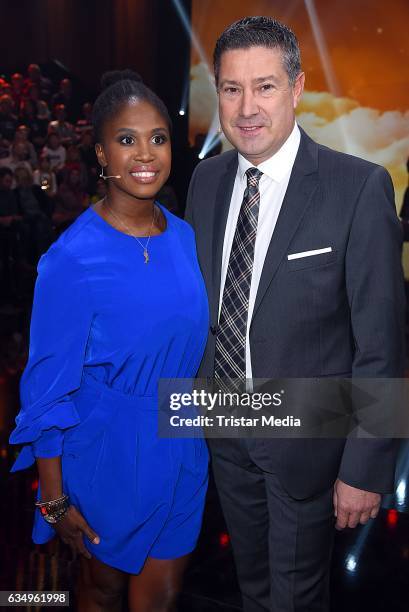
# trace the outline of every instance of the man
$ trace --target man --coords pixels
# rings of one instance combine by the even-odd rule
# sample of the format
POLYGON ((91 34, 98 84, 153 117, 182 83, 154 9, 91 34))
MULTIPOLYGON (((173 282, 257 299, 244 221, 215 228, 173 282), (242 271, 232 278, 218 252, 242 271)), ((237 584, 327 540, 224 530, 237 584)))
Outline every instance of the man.
MULTIPOLYGON (((210 299, 211 327, 199 377, 233 378, 394 377, 402 376, 404 295, 401 265, 401 231, 396 216, 392 183, 385 169, 354 157, 335 152, 312 141, 295 123, 295 109, 305 86, 297 40, 287 27, 267 17, 248 17, 228 27, 216 43, 214 64, 221 128, 235 149, 200 163, 191 179, 186 216, 196 231, 198 255, 210 299)), ((231 539, 245 612, 328 610, 328 576, 335 519, 337 529, 363 524, 378 514, 382 494, 393 490, 395 444, 387 439, 231 439, 211 440, 214 474, 231 539)))

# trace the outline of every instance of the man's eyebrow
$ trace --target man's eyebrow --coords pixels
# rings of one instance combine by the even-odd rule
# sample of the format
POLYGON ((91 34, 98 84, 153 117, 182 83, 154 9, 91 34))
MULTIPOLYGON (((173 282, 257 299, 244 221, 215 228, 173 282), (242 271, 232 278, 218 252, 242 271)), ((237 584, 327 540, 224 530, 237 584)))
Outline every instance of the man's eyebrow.
POLYGON ((277 79, 275 75, 269 75, 267 76, 255 78, 253 82, 258 83, 259 83, 270 80, 277 82, 277 79))
MULTIPOLYGON (((253 83, 259 84, 259 83, 267 81, 272 81, 277 82, 277 77, 274 75, 269 75, 265 76, 259 77, 253 79, 253 83)), ((220 86, 222 86, 227 84, 229 85, 240 86, 242 85, 238 82, 234 80, 224 79, 225 80, 221 81, 220 86)))
POLYGON ((219 86, 225 85, 227 84, 237 86, 241 86, 239 85, 241 84, 236 81, 227 79, 223 79, 225 80, 221 81, 219 86))

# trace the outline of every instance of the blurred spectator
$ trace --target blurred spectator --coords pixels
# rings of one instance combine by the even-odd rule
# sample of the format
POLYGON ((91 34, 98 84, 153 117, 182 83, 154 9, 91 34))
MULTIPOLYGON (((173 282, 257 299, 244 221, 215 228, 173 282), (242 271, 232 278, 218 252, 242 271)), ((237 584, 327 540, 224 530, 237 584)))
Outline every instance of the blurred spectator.
POLYGON ((4 94, 0 98, 0 135, 5 139, 11 141, 13 140, 15 131, 17 127, 18 121, 16 116, 14 113, 14 102, 11 96, 12 95, 4 94))
POLYGON ((67 78, 61 79, 59 91, 53 95, 52 100, 52 106, 54 107, 57 105, 64 105, 66 112, 67 119, 72 122, 73 122, 78 118, 80 109, 78 97, 73 93, 72 82, 67 78))
POLYGON ((90 204, 94 204, 98 202, 104 198, 106 196, 107 192, 107 186, 105 180, 100 178, 96 183, 96 186, 95 193, 90 199, 90 204))
POLYGON ((66 152, 66 159, 64 167, 59 171, 58 176, 58 181, 59 183, 65 180, 70 172, 73 168, 80 171, 80 184, 82 189, 86 190, 87 186, 88 180, 87 170, 85 165, 82 161, 79 148, 74 144, 72 144, 67 147, 66 152))
POLYGON ((2 167, 0 170, 0 251, 1 273, 1 291, 3 295, 12 293, 16 281, 13 268, 13 262, 22 258, 21 245, 19 227, 22 218, 20 214, 16 195, 12 189, 13 179, 13 175, 10 168, 2 167))
POLYGON ((30 128, 30 136, 31 140, 36 147, 39 148, 43 146, 47 135, 48 123, 48 118, 40 118, 31 99, 24 99, 21 104, 20 115, 22 123, 30 128))
POLYGON ((19 110, 24 93, 24 80, 22 74, 15 72, 11 77, 11 94, 14 101, 15 108, 19 110))
POLYGON ((66 150, 61 144, 59 136, 55 132, 48 135, 46 144, 43 148, 42 153, 49 157, 50 161, 51 167, 54 171, 58 171, 64 166, 66 158, 66 150))
POLYGON ((24 242, 26 253, 26 257, 29 262, 35 265, 40 257, 48 248, 53 240, 53 236, 51 220, 52 206, 49 199, 38 185, 33 185, 32 175, 25 167, 18 167, 14 173, 17 186, 14 191, 16 195, 19 210, 22 216, 22 227, 24 234, 24 242))
POLYGON ((63 223, 70 222, 76 218, 86 207, 89 203, 89 198, 81 184, 80 166, 76 167, 72 166, 65 176, 64 180, 60 185, 57 192, 55 213, 53 218, 57 225, 61 225, 63 223))
POLYGON ((38 64, 33 63, 28 66, 27 73, 27 78, 25 84, 27 92, 31 85, 35 85, 37 88, 39 96, 43 99, 48 100, 50 95, 52 85, 50 80, 43 76, 40 68, 38 64))
POLYGON ((9 93, 9 89, 10 87, 6 80, 4 78, 0 77, 0 96, 4 94, 5 93, 9 93))
POLYGON ((8 164, 3 160, 7 160, 10 157, 11 153, 11 144, 8 140, 1 138, 1 134, 0 136, 0 166, 5 166, 8 164))
POLYGON ((37 85, 33 84, 29 85, 28 94, 26 98, 31 101, 34 107, 34 111, 38 119, 45 120, 49 121, 51 117, 51 113, 49 109, 48 105, 46 101, 40 98, 40 91, 37 85))
POLYGON ((87 173, 87 189, 88 193, 94 193, 96 188, 96 184, 100 169, 96 155, 93 134, 89 129, 88 131, 84 131, 81 137, 81 141, 78 147, 82 161, 85 165, 87 173))
POLYGON ((49 157, 43 153, 42 153, 39 160, 39 167, 34 171, 33 176, 33 180, 34 184, 39 186, 47 196, 52 197, 56 196, 57 190, 57 185, 56 176, 53 170, 52 170, 49 157))
POLYGON ((37 154, 35 150, 34 145, 30 142, 29 137, 30 131, 27 125, 21 125, 16 129, 13 145, 16 145, 17 143, 21 143, 25 144, 28 150, 28 160, 33 168, 37 165, 37 154))
POLYGON ((48 122, 51 116, 51 113, 48 106, 46 101, 42 100, 39 100, 37 106, 37 115, 38 119, 45 120, 48 122))
POLYGON ((10 150, 10 156, 6 158, 0 159, 0 165, 8 167, 15 173, 16 168, 21 166, 27 169, 31 174, 32 170, 32 167, 29 161, 29 149, 26 142, 22 142, 12 143, 10 150))
POLYGON ((14 221, 20 219, 19 213, 19 209, 16 195, 12 189, 13 181, 13 174, 11 169, 7 167, 0 167, 0 226, 7 227, 14 221))
POLYGON ((55 133, 60 137, 61 143, 67 145, 73 143, 76 139, 73 125, 66 120, 66 110, 65 105, 61 103, 62 104, 57 104, 54 108, 54 113, 55 119, 49 123, 48 130, 48 134, 55 133))
POLYGON ((86 131, 92 130, 92 122, 91 118, 92 112, 92 104, 89 102, 85 102, 82 107, 82 117, 76 122, 75 129, 78 139, 82 138, 82 134, 86 131))

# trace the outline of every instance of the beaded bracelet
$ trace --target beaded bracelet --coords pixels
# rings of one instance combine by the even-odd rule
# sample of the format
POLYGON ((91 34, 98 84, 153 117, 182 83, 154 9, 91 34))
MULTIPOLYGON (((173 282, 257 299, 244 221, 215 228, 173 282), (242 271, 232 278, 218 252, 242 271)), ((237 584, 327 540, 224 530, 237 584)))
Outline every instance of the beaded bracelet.
POLYGON ((67 511, 69 506, 69 497, 65 494, 58 499, 43 502, 39 501, 35 503, 35 507, 39 508, 41 514, 45 521, 51 524, 54 524, 61 520, 67 511))

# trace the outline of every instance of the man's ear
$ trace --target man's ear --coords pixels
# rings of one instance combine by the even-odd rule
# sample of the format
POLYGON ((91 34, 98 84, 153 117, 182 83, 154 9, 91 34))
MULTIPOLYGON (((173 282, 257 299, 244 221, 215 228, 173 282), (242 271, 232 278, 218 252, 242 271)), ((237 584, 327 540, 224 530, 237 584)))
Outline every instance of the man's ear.
POLYGON ((297 77, 293 87, 293 103, 294 109, 296 108, 301 97, 304 89, 305 78, 305 74, 306 73, 300 72, 297 77))
POLYGON ((96 143, 95 146, 95 150, 98 161, 98 162, 102 168, 103 166, 103 168, 107 166, 107 162, 104 151, 103 145, 100 143, 96 143))

